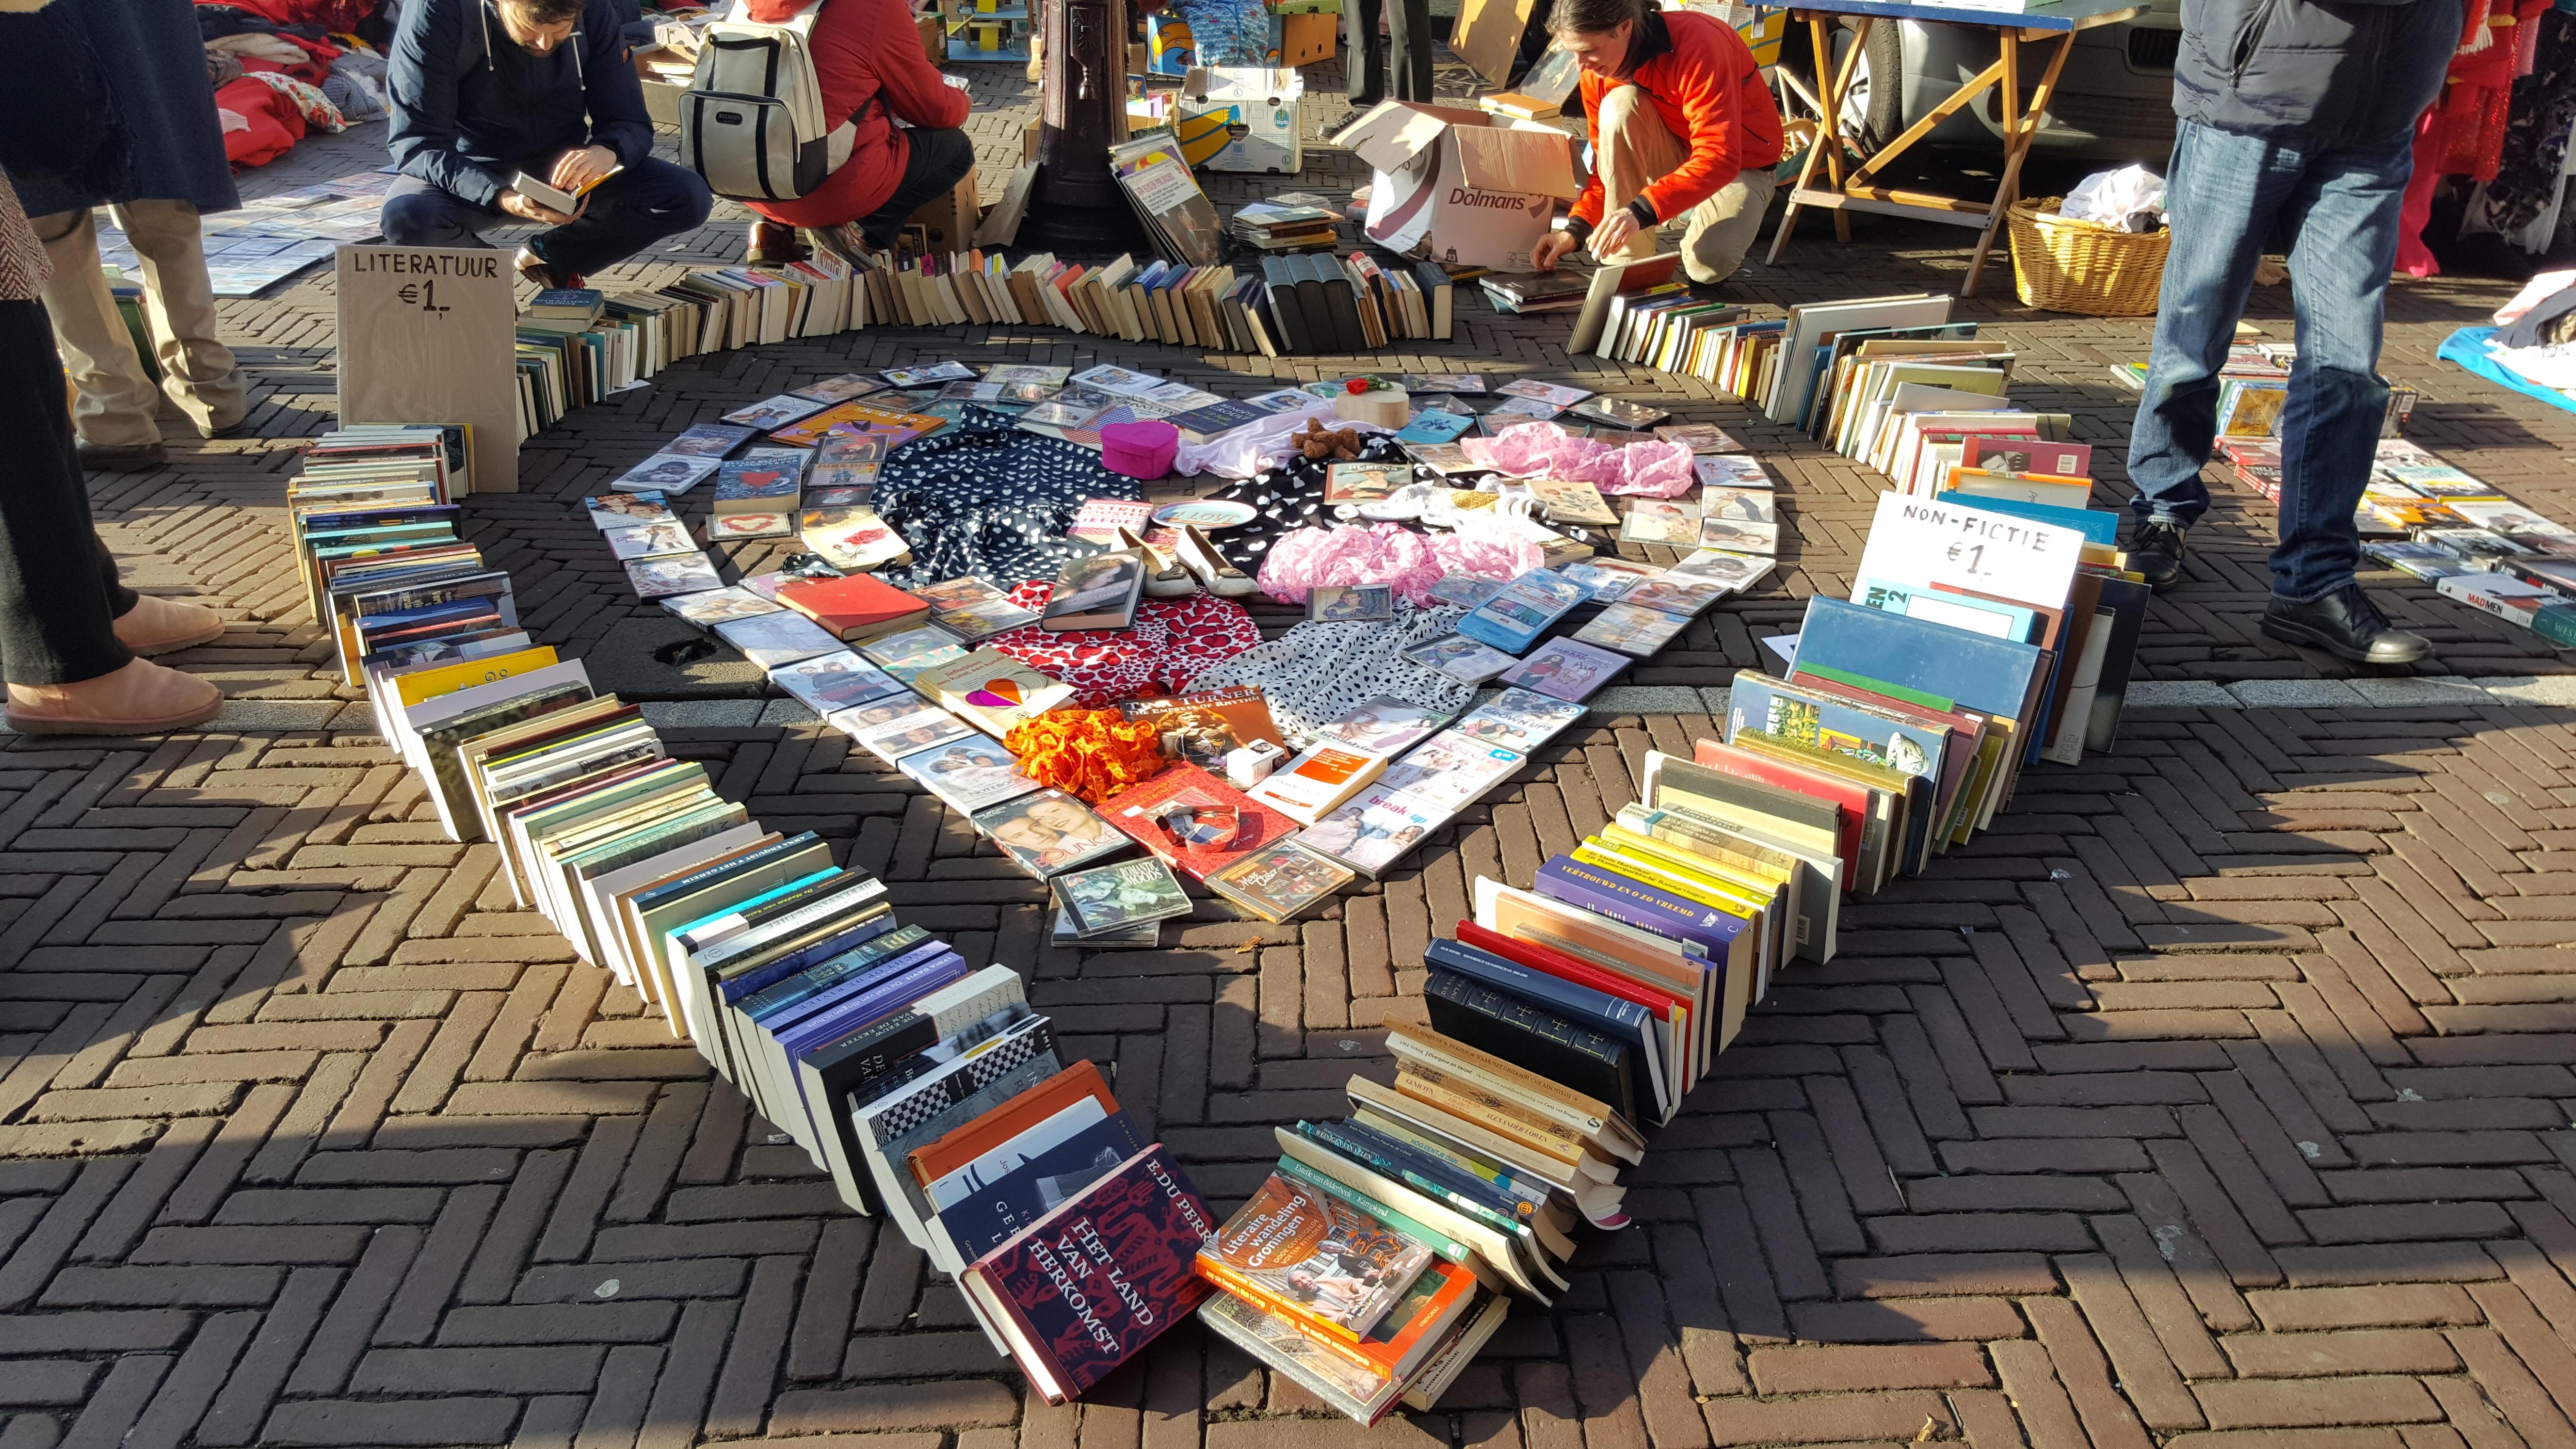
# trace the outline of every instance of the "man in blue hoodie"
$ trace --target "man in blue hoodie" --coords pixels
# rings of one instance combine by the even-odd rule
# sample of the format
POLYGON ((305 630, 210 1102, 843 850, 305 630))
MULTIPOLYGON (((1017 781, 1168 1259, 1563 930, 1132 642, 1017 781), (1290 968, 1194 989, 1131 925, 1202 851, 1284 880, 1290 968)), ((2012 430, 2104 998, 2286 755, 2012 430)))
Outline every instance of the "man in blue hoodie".
POLYGON ((613 0, 412 0, 403 6, 389 62, 392 154, 401 175, 387 193, 381 219, 388 242, 399 245, 480 247, 479 229, 511 217, 549 225, 517 254, 517 269, 540 287, 579 286, 586 275, 704 222, 712 194, 696 173, 652 157, 653 132, 613 0), (514 188, 520 172, 572 193, 612 171, 569 212, 555 210, 514 188))
POLYGON ((2390 627, 2355 581, 2360 546, 2354 515, 2370 475, 2389 390, 2378 374, 2385 290, 2397 249, 2400 203, 2411 173, 2412 125, 2438 93, 2464 21, 2460 0, 2185 0, 2173 104, 2180 119, 2166 186, 2171 236, 2149 369, 2127 459, 2140 523, 2129 549, 2129 564, 2160 590, 2181 576, 2185 532, 2209 507, 2200 473, 2214 449, 2221 372, 2261 254, 2277 238, 2288 242, 2298 349, 2279 426, 2283 478, 2265 634, 2365 664, 2407 664, 2430 652, 2422 637, 2390 627))

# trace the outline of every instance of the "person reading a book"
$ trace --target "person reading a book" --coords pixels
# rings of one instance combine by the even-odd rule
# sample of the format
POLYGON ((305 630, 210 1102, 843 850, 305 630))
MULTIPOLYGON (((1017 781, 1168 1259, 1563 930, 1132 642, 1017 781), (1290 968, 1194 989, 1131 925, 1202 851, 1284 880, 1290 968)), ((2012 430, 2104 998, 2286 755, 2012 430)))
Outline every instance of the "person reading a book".
POLYGON ((1556 0, 1548 22, 1556 44, 1575 55, 1581 68, 1580 94, 1593 153, 1593 172, 1564 226, 1533 248, 1532 266, 1543 272, 1586 243, 1604 263, 1654 256, 1658 226, 1684 221, 1683 265, 1692 282, 1711 285, 1732 275, 1750 250, 1774 190, 1772 171, 1782 157, 1782 134, 1777 107, 1748 46, 1731 26, 1695 12, 1659 10, 1650 0, 1556 0))
POLYGON ((2414 123, 2440 92, 2462 23, 2460 6, 2429 0, 2277 5, 2271 0, 2186 0, 2172 97, 2179 121, 2164 192, 2173 239, 2163 271, 2154 339, 2127 459, 2138 521, 2126 565, 2159 590, 2181 578, 2185 533, 2210 506, 2200 471, 2213 454, 2225 366, 2261 255, 2287 238, 2298 351, 2277 426, 2281 455, 2278 544, 2269 557, 2273 589, 2261 626, 2266 635, 2367 664, 2405 664, 2425 657, 2428 641, 2390 626, 2355 580, 2360 541, 2354 514, 2372 474, 2389 391, 2379 372, 2384 296, 2399 245, 2401 208, 2414 164, 2414 123))
MULTIPOLYGON (((954 188, 974 168, 974 146, 962 128, 971 109, 967 91, 951 85, 925 54, 911 9, 901 0, 825 0, 811 32, 811 50, 827 119, 851 118, 855 133, 848 159, 816 188, 794 200, 745 200, 758 219, 752 225, 748 254, 753 261, 787 261, 796 259, 795 228, 806 228, 825 250, 856 267, 867 252, 887 250, 915 211, 954 188)), ((809 0, 748 0, 748 19, 765 23, 783 22, 799 12, 809 0)))
POLYGON ((402 8, 388 63, 391 151, 399 175, 387 192, 380 218, 388 243, 407 246, 482 247, 481 228, 515 219, 547 226, 518 249, 514 265, 540 288, 579 287, 587 275, 705 222, 713 201, 707 185, 695 173, 652 156, 653 134, 638 75, 626 57, 616 0, 410 0, 402 8), (521 177, 542 189, 532 196, 521 177))

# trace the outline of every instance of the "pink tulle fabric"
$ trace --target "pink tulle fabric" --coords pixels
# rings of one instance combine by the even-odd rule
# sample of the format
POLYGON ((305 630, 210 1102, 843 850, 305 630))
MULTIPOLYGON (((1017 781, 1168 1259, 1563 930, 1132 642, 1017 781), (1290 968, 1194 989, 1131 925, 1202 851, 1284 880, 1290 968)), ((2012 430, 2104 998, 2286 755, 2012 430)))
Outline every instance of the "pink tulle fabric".
POLYGON ((1268 552, 1257 579, 1264 592, 1281 602, 1303 602, 1312 588, 1321 585, 1389 584, 1410 603, 1420 606, 1430 602, 1430 590, 1446 576, 1455 574, 1506 580, 1542 566, 1545 552, 1537 541, 1437 533, 1426 535, 1389 523, 1296 529, 1279 539, 1268 552))
POLYGON ((1444 574, 1444 567, 1426 537, 1391 523, 1324 528, 1304 527, 1284 535, 1269 549, 1258 575, 1259 586, 1272 598, 1287 602, 1304 602, 1310 589, 1319 585, 1390 584, 1413 605, 1422 605, 1444 574))
POLYGON ((1552 422, 1535 421, 1507 427, 1497 437, 1464 439, 1461 446, 1471 460, 1513 476, 1559 478, 1591 482, 1606 494, 1626 494, 1668 498, 1683 496, 1696 486, 1691 450, 1683 443, 1648 439, 1618 445, 1572 436, 1552 422))

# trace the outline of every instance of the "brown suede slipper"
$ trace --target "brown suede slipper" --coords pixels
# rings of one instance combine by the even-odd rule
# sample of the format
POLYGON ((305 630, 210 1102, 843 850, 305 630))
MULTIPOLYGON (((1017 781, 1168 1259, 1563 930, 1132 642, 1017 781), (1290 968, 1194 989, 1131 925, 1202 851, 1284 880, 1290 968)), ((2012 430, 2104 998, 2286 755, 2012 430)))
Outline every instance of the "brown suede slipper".
POLYGON ((21 735, 139 736, 172 732, 204 723, 218 715, 226 701, 219 696, 213 703, 157 718, 147 719, 41 715, 28 714, 12 709, 5 714, 10 730, 21 735))
POLYGON ((219 618, 212 628, 188 636, 126 644, 128 651, 140 657, 151 658, 213 642, 221 638, 226 630, 226 623, 219 618))

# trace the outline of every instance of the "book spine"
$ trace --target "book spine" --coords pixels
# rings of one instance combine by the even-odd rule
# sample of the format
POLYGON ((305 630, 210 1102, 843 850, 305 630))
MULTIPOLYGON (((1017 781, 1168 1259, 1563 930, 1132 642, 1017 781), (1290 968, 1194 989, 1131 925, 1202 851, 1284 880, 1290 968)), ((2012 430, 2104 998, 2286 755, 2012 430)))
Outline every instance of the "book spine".
POLYGON ((1684 944, 1689 953, 1705 957, 1725 953, 1734 932, 1717 929, 1716 914, 1627 878, 1585 866, 1566 856, 1557 856, 1542 865, 1533 882, 1538 893, 1684 944))
POLYGON ((803 972, 797 982, 782 981, 739 1000, 735 1008, 754 1017, 828 989, 880 963, 918 947, 929 938, 926 929, 918 926, 905 925, 803 972))
POLYGON ((1295 1130, 1329 1150, 1392 1180, 1397 1181, 1471 1218, 1516 1238, 1527 1229, 1491 1207, 1399 1162, 1384 1153, 1353 1139, 1349 1133, 1335 1130, 1341 1124, 1300 1122, 1295 1130))
POLYGON ((1434 939, 1425 960, 1539 1006, 1574 1023, 1600 1022, 1600 1029, 1626 1036, 1644 1031, 1649 1012, 1641 1005, 1532 969, 1480 949, 1451 941, 1434 939))
POLYGON ((1578 1162, 1589 1147, 1581 1136, 1559 1123, 1526 1115, 1514 1105, 1479 1084, 1422 1064, 1408 1064, 1398 1072, 1397 1087, 1404 1095, 1416 1097, 1485 1130, 1570 1164, 1578 1162))
POLYGON ((1630 1060, 1608 1040, 1517 998, 1448 972, 1435 970, 1425 987, 1426 1008, 1436 1031, 1499 1056, 1519 1059, 1543 1075, 1604 1102, 1630 1121, 1636 1120, 1633 1078, 1625 1068, 1630 1060))

